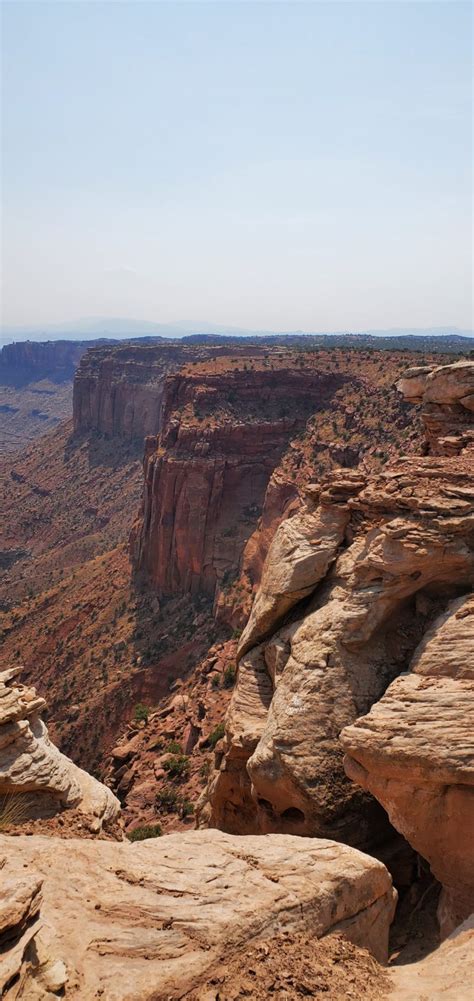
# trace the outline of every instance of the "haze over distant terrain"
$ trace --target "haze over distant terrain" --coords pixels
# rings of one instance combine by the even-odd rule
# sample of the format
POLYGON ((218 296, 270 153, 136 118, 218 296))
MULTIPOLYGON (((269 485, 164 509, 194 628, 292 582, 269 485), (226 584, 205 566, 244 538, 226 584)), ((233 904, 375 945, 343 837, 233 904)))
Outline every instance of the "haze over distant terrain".
POLYGON ((473 329, 460 329, 451 325, 423 328, 409 327, 363 330, 354 330, 350 328, 344 331, 329 330, 305 331, 292 329, 285 331, 245 329, 224 324, 218 325, 206 322, 177 322, 168 324, 130 318, 108 317, 88 317, 59 324, 47 324, 43 326, 7 327, 0 330, 0 345, 28 340, 37 341, 73 339, 78 338, 85 340, 101 337, 125 338, 143 336, 159 336, 169 338, 177 338, 195 334, 242 336, 258 336, 283 334, 322 335, 356 333, 382 337, 418 335, 425 336, 435 336, 452 335, 473 337, 473 329))
POLYGON ((173 327, 178 317, 204 318, 227 329, 332 331, 452 325, 471 328, 471 8, 469 3, 109 3, 39 3, 4 4, 3 218, 3 326, 48 327, 70 317, 135 317, 143 327, 151 317, 173 327))

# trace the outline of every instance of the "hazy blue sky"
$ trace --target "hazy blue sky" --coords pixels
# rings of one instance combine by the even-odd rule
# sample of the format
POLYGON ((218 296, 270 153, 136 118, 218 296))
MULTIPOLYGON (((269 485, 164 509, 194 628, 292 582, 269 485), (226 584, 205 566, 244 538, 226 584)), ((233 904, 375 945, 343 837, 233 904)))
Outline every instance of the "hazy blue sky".
POLYGON ((471 325, 471 52, 470 4, 455 2, 211 2, 20 2, 3 3, 3 154, 4 324, 48 323, 94 315, 127 316, 158 321, 199 320, 257 328, 322 330, 396 326, 471 325))

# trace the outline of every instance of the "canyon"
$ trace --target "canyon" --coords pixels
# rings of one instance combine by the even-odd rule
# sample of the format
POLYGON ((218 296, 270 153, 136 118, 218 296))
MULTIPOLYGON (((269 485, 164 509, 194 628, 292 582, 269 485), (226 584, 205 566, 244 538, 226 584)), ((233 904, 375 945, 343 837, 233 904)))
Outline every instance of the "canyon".
POLYGON ((5 500, 22 515, 4 526, 3 645, 0 682, 0 795, 6 799, 0 837, 7 889, 0 932, 5 997, 188 998, 210 1001, 252 996, 351 998, 467 1001, 473 984, 468 964, 474 894, 471 842, 474 530, 474 362, 432 354, 294 349, 290 345, 104 345, 87 352, 76 373, 74 419, 18 458, 3 460, 5 500), (417 914, 431 929, 415 966, 396 944, 402 926, 416 939, 417 914))

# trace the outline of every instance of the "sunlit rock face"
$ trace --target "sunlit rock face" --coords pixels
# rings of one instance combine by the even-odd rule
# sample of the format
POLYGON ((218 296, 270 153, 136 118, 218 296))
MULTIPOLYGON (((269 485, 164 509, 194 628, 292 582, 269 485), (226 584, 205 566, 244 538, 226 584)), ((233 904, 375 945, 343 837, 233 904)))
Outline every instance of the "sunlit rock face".
POLYGON ((396 680, 370 712, 342 732, 341 739, 346 752, 345 766, 347 774, 382 803, 395 826, 430 864, 433 872, 443 886, 439 909, 441 930, 446 935, 474 910, 474 847, 472 835, 474 828, 474 597, 470 595, 451 602, 426 635, 413 656, 409 673, 396 680))
POLYGON ((7 1001, 18 998, 13 977, 21 975, 24 997, 39 999, 61 996, 66 982, 66 997, 79 1000, 103 997, 115 1001, 154 1001, 158 998, 184 997, 194 988, 201 998, 202 978, 256 939, 273 939, 276 929, 310 933, 315 940, 332 931, 340 931, 350 940, 371 950, 379 961, 386 962, 389 926, 394 914, 396 896, 388 872, 380 862, 346 846, 327 841, 275 836, 267 838, 235 838, 215 830, 176 834, 135 844, 98 840, 62 840, 52 837, 0 837, 0 860, 4 890, 0 915, 0 990, 7 1001), (1 936, 4 928, 8 933, 6 946, 1 936))
MULTIPOLYGON (((227 718, 225 739, 216 756, 216 768, 201 806, 200 822, 232 831, 281 831, 338 838, 353 844, 373 846, 384 839, 389 828, 386 814, 368 793, 376 790, 368 784, 355 785, 344 772, 340 733, 382 697, 392 681, 409 669, 414 654, 426 666, 432 630, 439 614, 448 615, 448 605, 469 592, 474 581, 474 451, 467 443, 465 425, 458 436, 456 456, 444 454, 397 460, 380 473, 365 477, 356 470, 332 475, 294 517, 280 526, 272 542, 248 623, 241 639, 238 681, 227 718)), ((463 400, 473 366, 443 366, 443 385, 462 379, 463 400)), ((437 370, 421 375, 433 385, 437 370)))
POLYGON ((46 701, 37 695, 35 689, 22 685, 16 679, 22 668, 15 667, 0 673, 0 794, 5 823, 40 817, 49 817, 65 808, 75 808, 84 814, 86 826, 93 832, 99 831, 103 824, 114 819, 119 814, 120 804, 110 790, 62 754, 49 738, 47 728, 41 717, 46 707, 46 701))

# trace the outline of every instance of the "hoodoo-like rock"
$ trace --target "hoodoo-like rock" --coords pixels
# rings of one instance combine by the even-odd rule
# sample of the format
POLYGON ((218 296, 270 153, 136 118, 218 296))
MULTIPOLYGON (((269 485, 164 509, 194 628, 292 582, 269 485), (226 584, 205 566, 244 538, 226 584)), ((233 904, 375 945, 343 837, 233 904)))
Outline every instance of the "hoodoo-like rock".
MULTIPOLYGON (((332 931, 342 931, 352 942, 369 948, 382 963, 386 959, 389 926, 393 916, 395 896, 387 870, 381 863, 348 847, 331 842, 276 836, 265 838, 233 838, 214 830, 169 836, 136 844, 34 837, 0 838, 0 856, 5 856, 3 876, 10 881, 29 874, 42 881, 41 919, 49 929, 48 956, 57 972, 66 969, 67 981, 66 997, 83 1001, 101 996, 110 1001, 150 1001, 157 998, 177 998, 198 987, 223 960, 256 939, 273 938, 276 931, 309 932, 317 939, 332 931)), ((35 993, 41 970, 32 963, 25 974, 24 998, 48 996, 35 993)), ((16 997, 14 990, 5 994, 8 1001, 16 997)))
POLYGON ((474 910, 474 753, 474 600, 471 596, 454 601, 433 625, 415 653, 411 665, 411 673, 397 679, 368 714, 343 731, 340 737, 346 752, 345 766, 348 775, 382 803, 395 826, 430 864, 433 872, 443 886, 439 909, 441 930, 445 935, 474 910))
POLYGON ((3 802, 4 823, 32 818, 52 816, 63 808, 74 807, 85 815, 85 820, 91 831, 99 831, 103 823, 116 817, 120 808, 119 802, 108 788, 77 766, 53 745, 41 716, 46 706, 45 700, 37 695, 34 689, 26 687, 15 681, 22 668, 12 668, 0 673, 0 796, 3 802))
POLYGON ((145 480, 143 510, 132 536, 132 555, 136 571, 145 575, 162 595, 203 592, 214 599, 217 585, 225 585, 228 575, 237 569, 242 551, 259 518, 269 479, 291 438, 303 428, 310 413, 328 404, 332 396, 344 383, 348 376, 321 373, 316 370, 281 367, 277 369, 239 367, 230 358, 226 367, 223 358, 221 368, 215 373, 203 364, 167 378, 162 408, 163 426, 160 436, 147 441, 145 460, 145 480))
MULTIPOLYGON (((402 678, 394 683, 390 711, 400 727, 405 695, 411 706, 405 751, 417 754, 412 706, 428 700, 422 714, 429 731, 436 685, 440 702, 438 732, 432 731, 432 746, 439 745, 443 721, 457 716, 453 701, 458 699, 459 714, 467 710, 470 696, 463 649, 472 657, 467 604, 455 607, 456 627, 446 606, 469 592, 474 581, 474 450, 461 447, 467 439, 464 429, 457 456, 402 457, 378 473, 362 476, 359 471, 342 471, 322 481, 318 506, 306 507, 281 525, 271 545, 247 628, 241 639, 238 678, 228 713, 225 738, 217 749, 216 768, 200 807, 200 822, 233 832, 278 831, 337 838, 360 847, 381 843, 389 831, 386 814, 345 777, 339 734, 382 697, 391 681, 408 670, 414 655, 421 675, 429 672, 428 662, 438 664, 435 673, 444 675, 443 663, 462 672, 455 678, 402 678), (435 621, 441 613, 447 619, 441 631, 435 621)), ((408 820, 377 789, 377 773, 371 768, 362 790, 373 792, 390 814, 393 825, 428 859, 433 857, 418 836, 412 838, 408 820)), ((448 771, 433 772, 432 780, 439 788, 452 781, 460 762, 450 758, 448 771)), ((452 723, 452 735, 461 757, 467 741, 463 722, 452 723)), ((434 820, 420 809, 420 823, 428 841, 434 820)), ((442 379, 466 378, 467 367, 455 365, 442 379)), ((456 795, 464 795, 467 779, 461 767, 456 795)), ((425 729, 418 745, 430 753, 431 739, 425 729)), ((406 816, 414 789, 406 775, 406 816)), ((362 731, 368 747, 372 715, 362 731)), ((383 729, 381 725, 377 752, 382 755, 383 729)), ((466 916, 460 905, 453 918, 466 916)))

